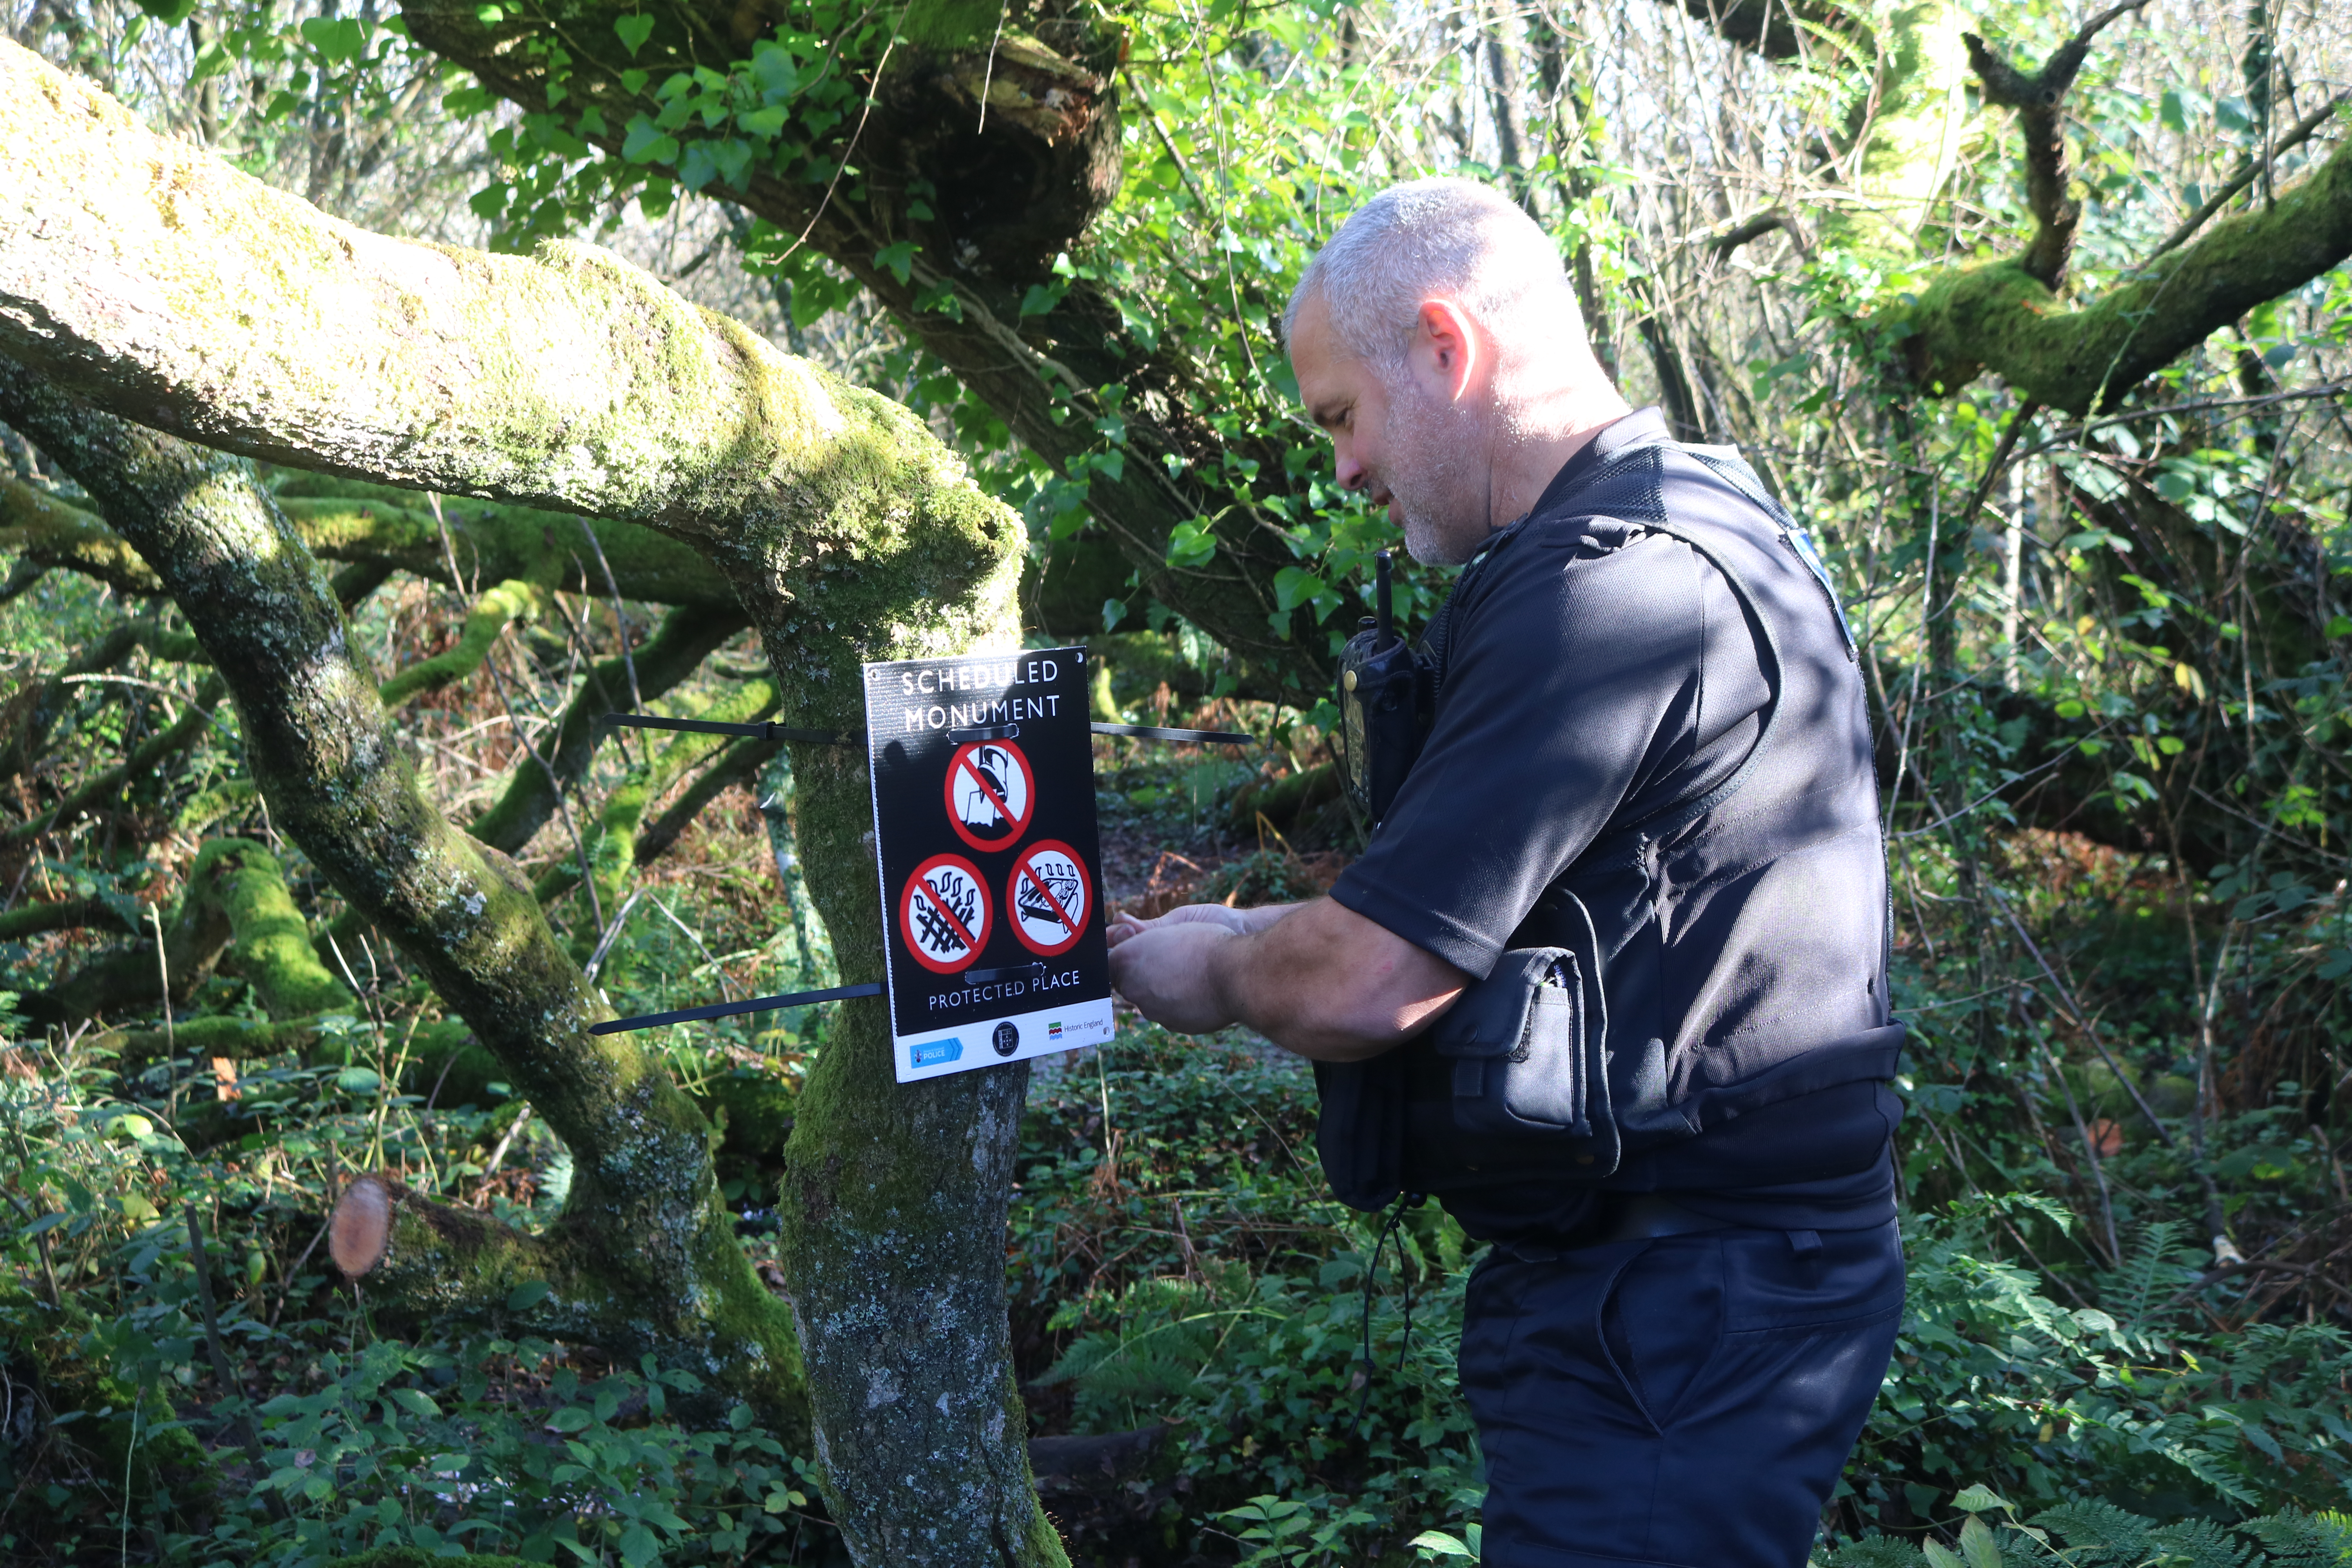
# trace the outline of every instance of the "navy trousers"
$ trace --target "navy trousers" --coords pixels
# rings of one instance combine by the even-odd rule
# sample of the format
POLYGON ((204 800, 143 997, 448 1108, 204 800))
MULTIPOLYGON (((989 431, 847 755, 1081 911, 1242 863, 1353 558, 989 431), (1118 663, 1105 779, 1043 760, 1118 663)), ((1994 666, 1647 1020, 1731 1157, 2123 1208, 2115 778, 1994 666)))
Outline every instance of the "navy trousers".
POLYGON ((1905 1275, 1895 1225, 1865 1231, 1822 1232, 1732 1228, 1566 1249, 1496 1248, 1470 1282, 1459 1375, 1488 1467, 1482 1559, 1489 1568, 1804 1568, 1822 1509, 1864 1423, 1889 1362, 1902 1308, 1905 1275))

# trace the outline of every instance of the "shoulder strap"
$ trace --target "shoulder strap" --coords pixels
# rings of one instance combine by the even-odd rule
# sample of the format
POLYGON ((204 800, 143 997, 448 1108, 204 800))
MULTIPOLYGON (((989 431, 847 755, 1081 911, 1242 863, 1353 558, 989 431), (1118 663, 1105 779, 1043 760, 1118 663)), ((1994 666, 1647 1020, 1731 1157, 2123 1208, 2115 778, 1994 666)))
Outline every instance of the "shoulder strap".
POLYGON ((1663 806, 1609 833, 1593 849, 1636 833, 1651 838, 1665 838, 1722 805, 1747 781, 1761 759, 1780 715, 1786 682, 1785 668, 1778 637, 1761 605, 1737 568, 1727 558, 1689 531, 1669 523, 1645 522, 1647 531, 1676 539, 1717 568, 1762 635, 1769 694, 1764 719, 1742 764, 1727 778, 1695 801, 1663 806))

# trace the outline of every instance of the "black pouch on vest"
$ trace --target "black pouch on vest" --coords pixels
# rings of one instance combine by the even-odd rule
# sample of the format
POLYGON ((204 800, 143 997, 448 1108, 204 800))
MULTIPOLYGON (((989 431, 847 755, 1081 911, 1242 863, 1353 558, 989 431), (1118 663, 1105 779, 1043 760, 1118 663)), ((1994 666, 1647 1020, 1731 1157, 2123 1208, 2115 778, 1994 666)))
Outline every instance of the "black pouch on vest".
POLYGON ((1540 947, 1507 951, 1487 978, 1468 990, 1428 1032, 1429 1047, 1450 1066, 1453 1121, 1456 1131, 1475 1137, 1567 1136, 1590 1139, 1595 1100, 1605 1103, 1605 1070, 1598 1047, 1605 1032, 1597 982, 1591 984, 1576 952, 1564 948, 1540 947))
POLYGON ((1339 1199, 1352 1207, 1371 1213, 1385 1208, 1402 1191, 1407 1105, 1403 1047, 1366 1061, 1338 1063, 1317 1062, 1314 1067, 1318 1096, 1318 1152, 1326 1177, 1339 1199))
POLYGON ((1570 945, 1509 949, 1486 978, 1469 987, 1429 1030, 1392 1052, 1362 1063, 1318 1064, 1318 1153, 1336 1194, 1354 1208, 1378 1210, 1404 1189, 1440 1194, 1549 1173, 1570 1180, 1597 1180, 1614 1173, 1622 1152, 1607 1079, 1606 1010, 1594 931, 1580 900, 1560 892, 1561 934, 1570 945))

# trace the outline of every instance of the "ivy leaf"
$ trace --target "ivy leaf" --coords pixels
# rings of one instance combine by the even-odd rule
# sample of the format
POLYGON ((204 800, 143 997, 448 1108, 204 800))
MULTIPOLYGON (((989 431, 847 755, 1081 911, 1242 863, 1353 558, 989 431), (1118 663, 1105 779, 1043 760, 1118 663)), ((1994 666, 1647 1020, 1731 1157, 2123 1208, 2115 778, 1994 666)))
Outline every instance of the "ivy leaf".
POLYGON ((912 259, 919 247, 913 241, 902 240, 876 252, 875 258, 877 264, 886 268, 903 285, 909 281, 912 259))
POLYGON ((754 158, 754 151, 751 143, 737 138, 730 139, 709 144, 709 154, 717 168, 719 177, 729 184, 740 188, 743 183, 743 176, 754 158))
POLYGON ((778 104, 736 115, 735 123, 744 133, 764 140, 772 140, 780 134, 789 119, 789 110, 778 104))
POLYGON ((302 37, 330 62, 340 64, 352 59, 364 49, 365 29, 359 20, 312 17, 302 21, 299 29, 302 37))
POLYGON ((1296 566, 1282 568, 1275 576, 1274 584, 1277 607, 1284 611, 1289 611, 1324 594, 1328 587, 1322 579, 1296 566))
POLYGON ((654 28, 654 18, 648 15, 636 14, 616 17, 613 25, 614 30, 627 49, 632 58, 639 53, 654 28))
POLYGON ((632 120, 624 141, 622 152, 624 159, 635 163, 673 163, 678 158, 678 145, 676 139, 664 133, 646 116, 638 115, 632 120))

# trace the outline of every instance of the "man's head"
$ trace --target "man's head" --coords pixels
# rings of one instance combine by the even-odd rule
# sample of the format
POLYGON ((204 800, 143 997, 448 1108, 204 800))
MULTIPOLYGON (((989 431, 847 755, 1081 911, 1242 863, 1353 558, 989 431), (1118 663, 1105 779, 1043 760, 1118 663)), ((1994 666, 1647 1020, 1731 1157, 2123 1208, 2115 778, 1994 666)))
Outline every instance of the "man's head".
POLYGON ((1550 239, 1508 198, 1475 181, 1439 178, 1393 186, 1358 211, 1307 268, 1285 318, 1285 337, 1308 413, 1334 439, 1340 483, 1388 506, 1415 558, 1431 563, 1466 561, 1494 528, 1524 512, 1585 434, 1625 409, 1593 360, 1573 292, 1550 239))

